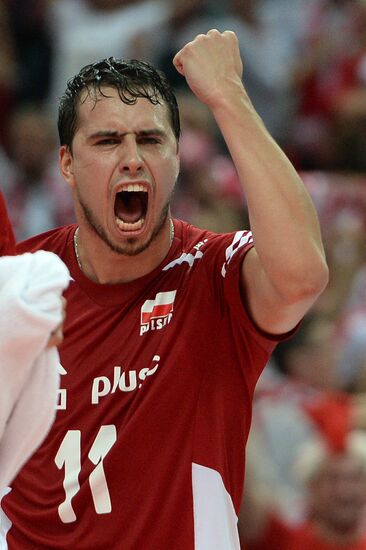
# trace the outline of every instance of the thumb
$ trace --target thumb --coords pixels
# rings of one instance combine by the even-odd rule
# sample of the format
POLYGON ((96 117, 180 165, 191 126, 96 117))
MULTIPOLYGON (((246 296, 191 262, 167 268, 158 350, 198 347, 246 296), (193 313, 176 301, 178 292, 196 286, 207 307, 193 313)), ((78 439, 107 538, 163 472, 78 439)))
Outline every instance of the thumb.
POLYGON ((181 52, 179 52, 174 56, 173 60, 173 64, 178 72, 182 75, 184 76, 184 72, 183 63, 181 57, 181 52))

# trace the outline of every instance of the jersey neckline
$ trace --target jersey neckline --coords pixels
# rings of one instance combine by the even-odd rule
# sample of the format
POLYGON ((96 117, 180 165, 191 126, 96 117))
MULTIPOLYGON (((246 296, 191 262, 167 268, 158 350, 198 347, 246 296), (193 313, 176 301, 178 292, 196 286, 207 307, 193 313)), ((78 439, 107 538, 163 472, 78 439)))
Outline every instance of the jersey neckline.
POLYGON ((77 229, 77 224, 72 224, 68 240, 67 247, 68 264, 71 275, 71 284, 76 284, 95 302, 101 305, 108 306, 119 306, 123 305, 126 295, 130 296, 132 292, 137 294, 149 287, 149 281, 155 279, 164 266, 172 261, 181 247, 181 242, 182 224, 180 220, 173 219, 174 227, 174 237, 168 253, 162 262, 153 270, 149 273, 132 281, 124 283, 104 284, 97 283, 88 278, 81 270, 78 264, 74 248, 74 235, 77 229))

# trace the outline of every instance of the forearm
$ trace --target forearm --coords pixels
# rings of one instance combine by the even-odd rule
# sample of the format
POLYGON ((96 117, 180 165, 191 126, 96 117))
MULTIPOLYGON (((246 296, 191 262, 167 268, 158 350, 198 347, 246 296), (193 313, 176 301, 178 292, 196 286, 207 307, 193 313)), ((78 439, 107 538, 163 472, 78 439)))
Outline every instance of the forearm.
POLYGON ((189 86, 198 99, 209 107, 218 124, 236 167, 247 201, 255 247, 247 253, 240 276, 240 282, 247 308, 256 324, 265 331, 278 334, 287 332, 295 326, 312 305, 327 283, 328 275, 317 216, 309 196, 292 165, 268 133, 246 94, 242 81, 243 66, 236 34, 230 31, 220 32, 213 29, 205 35, 199 35, 179 51, 174 58, 173 63, 180 74, 184 75, 189 86))
POLYGON ((326 269, 323 249, 317 216, 310 198, 294 168, 283 152, 268 133, 261 119, 254 109, 240 82, 233 80, 226 88, 231 92, 216 98, 215 103, 210 107, 226 142, 235 165, 246 197, 256 250, 267 275, 280 293, 283 285, 288 293, 291 289, 291 282, 297 289, 299 277, 310 288, 319 283, 319 278, 324 277, 326 269))

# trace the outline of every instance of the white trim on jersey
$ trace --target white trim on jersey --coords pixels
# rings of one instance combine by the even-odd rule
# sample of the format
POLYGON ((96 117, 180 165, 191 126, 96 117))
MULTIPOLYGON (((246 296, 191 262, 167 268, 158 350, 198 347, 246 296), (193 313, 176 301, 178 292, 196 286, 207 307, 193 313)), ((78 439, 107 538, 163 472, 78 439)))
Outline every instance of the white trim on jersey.
POLYGON ((8 545, 6 539, 7 534, 12 526, 12 523, 6 515, 1 506, 1 502, 3 497, 9 493, 10 493, 11 489, 10 487, 6 487, 0 491, 0 550, 8 550, 8 545))
POLYGON ((226 248, 225 254, 226 260, 223 264, 221 272, 222 277, 226 277, 226 269, 228 265, 237 251, 242 247, 249 243, 252 243, 253 241, 252 233, 249 231, 239 231, 235 233, 232 243, 226 248))
POLYGON ((177 265, 181 265, 183 262, 187 262, 191 268, 195 260, 201 259, 203 256, 203 252, 199 251, 197 251, 194 255, 191 253, 182 253, 180 257, 174 260, 165 266, 162 270, 163 271, 167 271, 167 270, 172 268, 177 265))
POLYGON ((198 464, 192 463, 192 482, 193 494, 194 522, 195 550, 240 550, 240 545, 237 524, 238 519, 231 498, 224 485, 223 480, 219 472, 213 469, 198 464))

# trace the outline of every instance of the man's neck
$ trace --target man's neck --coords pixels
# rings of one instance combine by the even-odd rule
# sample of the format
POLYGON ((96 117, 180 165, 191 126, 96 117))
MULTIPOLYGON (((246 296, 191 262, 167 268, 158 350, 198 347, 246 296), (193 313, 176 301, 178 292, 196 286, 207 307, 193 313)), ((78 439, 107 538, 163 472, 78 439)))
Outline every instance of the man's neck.
POLYGON ((91 230, 84 229, 80 227, 77 230, 74 237, 74 242, 75 254, 80 268, 87 277, 93 281, 100 284, 113 284, 130 282, 143 276, 153 271, 164 259, 167 255, 171 246, 172 236, 172 232, 170 228, 170 219, 167 219, 166 225, 145 250, 136 255, 126 255, 115 252, 101 239, 91 230))

